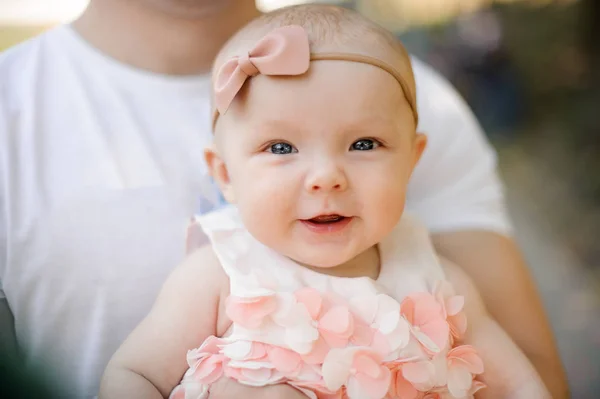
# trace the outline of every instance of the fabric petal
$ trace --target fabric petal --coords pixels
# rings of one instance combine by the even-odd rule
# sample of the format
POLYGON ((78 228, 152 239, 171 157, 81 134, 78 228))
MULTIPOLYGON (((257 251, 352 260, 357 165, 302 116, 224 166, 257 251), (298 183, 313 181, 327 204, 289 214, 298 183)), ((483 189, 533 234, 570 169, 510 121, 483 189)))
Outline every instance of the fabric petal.
POLYGON ((377 297, 378 304, 377 308, 376 319, 380 319, 390 314, 397 314, 399 318, 400 310, 400 304, 396 300, 389 296, 384 294, 378 294, 377 297))
POLYGON ((299 368, 299 372, 295 373, 294 380, 297 381, 301 381, 314 383, 317 382, 321 382, 320 386, 324 389, 326 388, 322 384, 322 378, 320 368, 315 366, 304 363, 299 368))
POLYGON ((272 320, 277 324, 283 327, 287 327, 294 326, 300 323, 309 323, 313 320, 309 313, 308 309, 302 303, 298 303, 294 295, 287 293, 278 293, 276 298, 277 308, 271 316, 272 320))
POLYGON ((390 350, 394 351, 400 348, 404 348, 408 345, 410 338, 410 326, 404 318, 400 318, 394 331, 386 335, 390 346, 390 350))
POLYGON ((322 366, 322 372, 324 384, 330 390, 336 391, 342 387, 347 381, 350 374, 350 369, 352 365, 352 359, 346 351, 342 349, 332 349, 327 355, 322 366))
POLYGON ((284 373, 290 373, 299 370, 302 364, 302 360, 299 354, 289 350, 283 348, 277 347, 271 347, 268 352, 268 358, 272 363, 275 368, 284 373))
POLYGON ((204 384, 209 384, 213 383, 221 377, 222 373, 222 364, 225 359, 223 355, 210 355, 199 363, 195 369, 189 369, 194 371, 188 376, 195 381, 200 382, 204 384))
POLYGON ((467 329, 467 320, 466 316, 463 312, 459 312, 459 313, 453 316, 448 316, 448 322, 450 329, 451 334, 454 338, 461 339, 464 335, 467 329))
POLYGON ((253 360, 260 359, 264 358, 267 354, 267 348, 266 344, 259 342, 253 342, 250 353, 249 354, 247 358, 249 360, 253 360))
POLYGON ((272 370, 265 368, 260 368, 256 369, 242 369, 241 372, 243 376, 250 380, 258 382, 262 381, 266 381, 270 379, 272 375, 272 370))
POLYGON ((193 349, 188 351, 187 355, 188 359, 197 359, 204 356, 206 354, 215 354, 219 353, 220 349, 220 345, 222 345, 225 341, 221 338, 213 336, 208 336, 199 348, 193 349))
MULTIPOLYGON (((438 348, 443 349, 448 345, 448 341, 450 332, 448 323, 440 318, 435 320, 421 326, 421 332, 427 335, 435 344, 438 348)), ((439 350, 435 350, 434 352, 439 352, 439 350)))
POLYGON ((387 337, 379 331, 375 331, 373 335, 373 339, 371 344, 371 348, 377 352, 383 355, 387 355, 389 353, 393 350, 391 347, 387 337))
POLYGON ((410 324, 415 324, 415 300, 413 299, 409 296, 408 296, 402 301, 401 306, 401 313, 410 324))
POLYGON ((327 311, 319 321, 319 326, 331 332, 339 334, 348 338, 352 333, 353 322, 351 313, 350 313, 348 308, 343 306, 336 306, 327 311))
POLYGON ((377 296, 373 295, 362 295, 354 297, 350 300, 350 305, 354 313, 361 319, 366 323, 370 325, 375 319, 378 308, 378 301, 377 296))
POLYGON ((309 287, 304 287, 294 293, 296 300, 304 305, 312 319, 317 319, 321 311, 322 305, 322 299, 320 293, 316 289, 309 287))
POLYGON ((432 320, 436 320, 439 318, 443 318, 442 307, 431 294, 425 293, 418 293, 411 295, 415 301, 415 319, 414 324, 419 325, 425 324, 432 320))
POLYGON ((473 395, 480 390, 485 388, 487 387, 486 384, 476 380, 474 380, 472 384, 472 386, 468 393, 471 395, 473 395))
POLYGON ((446 301, 446 311, 449 316, 453 316, 460 312, 464 307, 465 300, 463 296, 453 296, 446 301))
POLYGON ((350 339, 352 343, 358 346, 370 346, 373 340, 374 330, 368 325, 364 324, 364 322, 355 320, 353 333, 350 339))
POLYGON ((402 374, 401 367, 393 372, 391 377, 390 388, 388 392, 388 396, 392 398, 407 399, 416 399, 419 393, 415 387, 407 380, 406 380, 402 374))
POLYGON ((375 361, 372 357, 359 354, 357 354, 354 359, 353 363, 353 367, 358 370, 360 370, 360 373, 364 374, 369 377, 374 379, 378 378, 381 374, 381 367, 379 363, 375 361))
POLYGON ((383 314, 378 318, 379 330, 386 335, 392 333, 396 328, 399 322, 401 317, 399 312, 388 312, 390 313, 383 314))
POLYGON ((351 378, 348 382, 346 386, 347 392, 347 397, 350 399, 369 399, 368 393, 364 390, 362 385, 360 381, 355 378, 351 378))
POLYGON ((325 341, 322 337, 319 337, 313 344, 311 349, 309 353, 302 355, 302 359, 308 364, 315 365, 323 363, 325 359, 331 348, 325 341))
MULTIPOLYGON (((366 375, 362 371, 355 376, 355 378, 351 378, 351 382, 355 380, 359 383, 362 391, 367 395, 363 398, 376 399, 383 399, 387 393, 390 382, 391 374, 390 370, 384 367, 380 367, 380 371, 377 378, 371 378, 366 375)), ((357 397, 358 399, 363 397, 357 397)))
POLYGON ((274 297, 268 296, 249 298, 242 298, 234 296, 229 296, 226 301, 226 314, 232 321, 246 328, 258 328, 261 324, 264 318, 275 311, 277 307, 277 303, 274 297))
POLYGON ((481 358, 478 354, 474 347, 470 345, 463 345, 453 349, 448 353, 447 357, 450 362, 451 366, 456 365, 461 365, 467 368, 471 374, 480 374, 484 372, 484 367, 483 362, 481 358))
POLYGON ((222 349, 222 353, 227 357, 234 360, 243 360, 247 358, 250 354, 252 350, 252 342, 239 340, 226 345, 222 349))
POLYGON ((286 344, 294 351, 302 355, 309 354, 313 348, 313 344, 319 337, 319 333, 317 329, 310 325, 301 325, 296 327, 286 329, 285 340, 286 344))
POLYGON ((471 373, 467 369, 466 367, 462 367, 456 366, 448 370, 448 389, 453 396, 460 398, 466 396, 471 387, 473 380, 471 373))
POLYGON ((435 367, 430 361, 421 361, 419 362, 414 362, 406 363, 402 368, 402 374, 405 379, 413 384, 417 389, 425 391, 430 389, 434 386, 435 378, 435 367))
POLYGON ((434 353, 439 353, 441 350, 440 346, 437 345, 435 341, 431 339, 428 335, 423 332, 419 331, 413 330, 413 334, 415 337, 429 352, 434 353))
POLYGON ((319 321, 319 329, 321 334, 330 347, 339 348, 346 346, 353 331, 353 323, 352 316, 347 307, 341 306, 335 306, 325 313, 319 321))

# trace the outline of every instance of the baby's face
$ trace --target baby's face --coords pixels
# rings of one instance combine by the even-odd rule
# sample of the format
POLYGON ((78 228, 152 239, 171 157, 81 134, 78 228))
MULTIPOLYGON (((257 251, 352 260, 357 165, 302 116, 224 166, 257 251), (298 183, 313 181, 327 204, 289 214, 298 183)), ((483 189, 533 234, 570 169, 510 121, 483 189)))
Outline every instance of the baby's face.
POLYGON ((221 118, 217 139, 218 157, 223 160, 222 171, 215 174, 227 199, 237 204, 247 229, 262 243, 301 263, 321 267, 334 267, 345 263, 377 243, 392 230, 401 217, 404 208, 407 183, 426 142, 424 135, 415 135, 414 117, 398 83, 392 76, 376 67, 351 62, 320 61, 311 63, 309 74, 296 78, 273 78, 259 75, 249 80, 245 89, 221 118))

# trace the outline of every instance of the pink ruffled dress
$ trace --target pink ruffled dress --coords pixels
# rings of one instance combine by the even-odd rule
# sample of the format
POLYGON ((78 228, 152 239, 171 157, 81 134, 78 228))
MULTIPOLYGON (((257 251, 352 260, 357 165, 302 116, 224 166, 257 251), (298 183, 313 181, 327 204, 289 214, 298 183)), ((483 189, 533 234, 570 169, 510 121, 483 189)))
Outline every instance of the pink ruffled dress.
POLYGON ((288 383, 311 398, 381 399, 386 398, 471 398, 483 385, 475 377, 483 372, 482 361, 473 347, 460 344, 466 328, 466 320, 462 312, 464 298, 455 295, 442 270, 426 229, 413 218, 405 215, 390 235, 379 244, 381 271, 377 282, 367 277, 345 278, 324 275, 303 267, 258 242, 246 230, 235 207, 230 206, 196 218, 196 222, 208 237, 230 281, 230 295, 226 303, 226 313, 233 323, 225 337, 208 337, 200 347, 190 350, 187 355, 189 367, 181 382, 171 393, 170 399, 203 399, 208 397, 210 384, 225 376, 252 387, 288 383))

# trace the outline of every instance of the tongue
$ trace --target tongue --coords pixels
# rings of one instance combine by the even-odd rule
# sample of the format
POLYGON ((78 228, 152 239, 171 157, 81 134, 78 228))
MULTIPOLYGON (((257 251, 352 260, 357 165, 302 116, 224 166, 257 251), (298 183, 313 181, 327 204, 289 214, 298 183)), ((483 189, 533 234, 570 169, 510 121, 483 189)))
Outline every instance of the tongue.
POLYGON ((337 215, 322 215, 324 216, 319 216, 315 218, 311 219, 311 221, 318 223, 323 223, 336 222, 342 219, 344 217, 337 215))

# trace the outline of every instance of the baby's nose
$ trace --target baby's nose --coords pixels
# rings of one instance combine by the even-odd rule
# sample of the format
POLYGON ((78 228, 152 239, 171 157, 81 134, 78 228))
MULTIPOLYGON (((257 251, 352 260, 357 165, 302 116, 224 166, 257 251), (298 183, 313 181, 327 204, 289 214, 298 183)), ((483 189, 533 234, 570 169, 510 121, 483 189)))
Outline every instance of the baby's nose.
POLYGON ((347 185, 347 180, 344 172, 339 168, 332 165, 331 167, 317 169, 307 178, 306 185, 307 191, 315 193, 321 192, 338 191, 342 191, 346 189, 347 185))

